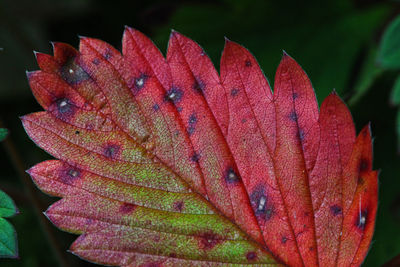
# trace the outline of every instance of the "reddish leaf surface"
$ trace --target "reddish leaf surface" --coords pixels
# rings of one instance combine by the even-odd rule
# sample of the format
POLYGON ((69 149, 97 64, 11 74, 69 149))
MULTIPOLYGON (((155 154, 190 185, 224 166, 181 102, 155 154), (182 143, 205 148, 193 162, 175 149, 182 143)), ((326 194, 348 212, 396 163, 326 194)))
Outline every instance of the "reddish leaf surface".
POLYGON ((110 265, 151 266, 215 266, 237 264, 308 266, 357 266, 361 264, 368 250, 373 234, 377 204, 377 172, 372 170, 371 133, 367 125, 356 138, 352 118, 346 106, 334 92, 326 98, 319 110, 312 86, 306 74, 296 62, 285 53, 276 73, 274 94, 253 56, 241 46, 227 39, 221 62, 220 76, 201 47, 179 33, 172 32, 166 59, 148 38, 134 29, 127 28, 124 33, 122 54, 106 43, 96 39, 82 37, 79 52, 67 44, 54 43, 54 56, 36 53, 41 70, 28 73, 29 83, 36 98, 46 111, 27 115, 22 118, 24 127, 33 141, 57 159, 40 163, 29 170, 34 181, 43 191, 63 198, 47 209, 46 214, 57 227, 81 235, 70 248, 73 253, 87 260, 110 265))

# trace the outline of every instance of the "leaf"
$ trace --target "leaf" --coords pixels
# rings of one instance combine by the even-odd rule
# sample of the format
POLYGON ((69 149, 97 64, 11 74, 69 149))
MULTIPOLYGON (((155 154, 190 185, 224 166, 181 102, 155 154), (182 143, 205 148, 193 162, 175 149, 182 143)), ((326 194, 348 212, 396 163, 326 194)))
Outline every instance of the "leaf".
POLYGON ((21 120, 32 141, 58 159, 41 162, 28 171, 37 185, 45 192, 62 198, 46 211, 47 216, 58 228, 81 235, 70 247, 71 252, 85 259, 103 264, 127 266, 144 266, 149 263, 158 266, 199 266, 242 265, 341 266, 360 265, 365 257, 373 234, 377 204, 377 172, 372 170, 372 151, 370 130, 367 125, 356 138, 351 116, 346 106, 334 92, 326 98, 320 111, 308 76, 290 56, 284 55, 276 73, 274 95, 255 59, 246 49, 228 39, 221 59, 221 72, 220 76, 201 47, 191 40, 176 32, 171 33, 166 59, 148 38, 136 30, 126 27, 123 39, 122 55, 108 44, 96 39, 81 37, 79 52, 67 44, 54 43, 54 57, 37 52, 36 57, 41 70, 28 73, 29 83, 36 98, 46 111, 26 115, 21 120))
POLYGON ((395 81, 393 87, 391 94, 391 98, 390 101, 392 105, 400 105, 400 76, 398 76, 395 81))
POLYGON ((0 128, 0 142, 4 140, 6 138, 8 134, 8 130, 4 128, 0 128))
POLYGON ((386 29, 384 33, 381 41, 380 46, 378 57, 378 63, 380 63, 382 67, 390 69, 396 69, 400 68, 400 16, 397 16, 390 24, 386 29))
POLYGON ((349 101, 350 105, 357 103, 367 92, 371 87, 375 81, 382 73, 384 69, 377 65, 376 61, 377 55, 377 51, 376 47, 372 46, 367 53, 363 63, 361 67, 360 73, 354 86, 354 94, 349 101))
POLYGON ((13 227, 5 218, 13 216, 19 212, 15 205, 13 201, 7 194, 0 190, 0 258, 18 258, 18 251, 16 233, 13 227))

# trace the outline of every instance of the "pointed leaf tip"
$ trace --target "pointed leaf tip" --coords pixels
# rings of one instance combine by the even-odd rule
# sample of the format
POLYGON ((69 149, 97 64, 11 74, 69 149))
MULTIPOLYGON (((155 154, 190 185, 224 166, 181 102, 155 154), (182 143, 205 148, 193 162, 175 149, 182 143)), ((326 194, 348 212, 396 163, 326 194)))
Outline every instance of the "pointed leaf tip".
POLYGON ((30 71, 26 70, 25 73, 28 79, 28 81, 31 77, 36 71, 30 71))
POLYGON ((232 42, 228 37, 224 36, 225 45, 226 44, 232 42))

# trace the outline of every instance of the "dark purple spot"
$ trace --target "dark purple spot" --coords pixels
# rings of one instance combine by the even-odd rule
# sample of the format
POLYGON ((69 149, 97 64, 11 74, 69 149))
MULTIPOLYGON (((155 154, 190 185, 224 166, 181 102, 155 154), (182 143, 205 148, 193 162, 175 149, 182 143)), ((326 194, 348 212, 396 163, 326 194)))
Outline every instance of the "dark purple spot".
POLYGON ((293 100, 297 99, 298 98, 298 94, 297 93, 293 93, 292 96, 293 100))
POLYGON ((267 195, 264 191, 264 186, 262 185, 257 185, 253 191, 250 196, 250 200, 254 211, 257 217, 267 221, 268 220, 273 216, 274 212, 274 208, 272 204, 269 200, 267 195))
POLYGON ((174 210, 179 212, 183 212, 182 211, 184 207, 184 202, 182 201, 178 201, 173 204, 174 206, 174 210))
POLYGON ((131 88, 133 88, 135 94, 141 90, 145 85, 149 77, 147 74, 143 73, 136 77, 135 77, 131 83, 131 88))
POLYGON ((80 134, 80 131, 75 131, 75 134, 78 135, 80 134))
POLYGON ((233 168, 229 166, 226 170, 225 173, 224 178, 225 176, 225 181, 230 184, 232 184, 236 183, 240 181, 240 177, 237 173, 233 168))
POLYGON ((189 135, 190 137, 195 131, 195 126, 191 125, 187 128, 187 132, 189 135))
POLYGON ((252 65, 251 61, 250 60, 246 60, 245 63, 246 68, 247 67, 251 67, 252 65))
POLYGON ((257 258, 257 254, 255 252, 251 251, 252 252, 248 252, 246 255, 247 260, 252 261, 256 260, 257 258))
POLYGON ((119 211, 124 214, 130 213, 137 207, 133 204, 129 203, 124 203, 120 206, 119 211))
POLYGON ((213 248, 218 244, 223 242, 223 241, 218 235, 211 232, 210 232, 202 234, 198 237, 199 243, 199 248, 205 250, 209 250, 213 248))
POLYGON ((366 171, 370 169, 370 163, 368 159, 362 158, 359 163, 359 171, 362 172, 366 171))
POLYGON ((195 113, 192 113, 189 117, 188 121, 189 125, 187 129, 188 134, 191 135, 194 133, 196 124, 197 122, 197 118, 195 113))
POLYGON ((191 157, 191 161, 196 162, 198 162, 200 158, 200 155, 198 153, 194 153, 191 157))
POLYGON ((103 152, 105 157, 112 159, 116 158, 120 150, 120 146, 116 144, 109 144, 104 148, 104 152, 103 152))
POLYGON ((293 111, 289 114, 289 119, 294 122, 298 122, 297 121, 298 118, 296 113, 297 112, 293 111))
POLYGON ((305 136, 305 134, 303 130, 301 129, 299 129, 298 134, 300 141, 303 141, 305 136))
POLYGON ((92 60, 92 63, 96 65, 99 65, 100 63, 100 59, 96 58, 92 60))
POLYGON ((287 240, 287 236, 286 238, 285 236, 281 238, 281 241, 284 245, 286 243, 288 239, 287 240))
POLYGON ((314 249, 315 248, 311 246, 310 248, 309 246, 309 251, 313 251, 314 249))
POLYGON ((79 169, 67 165, 66 167, 62 168, 59 174, 60 179, 63 183, 71 185, 69 184, 71 184, 76 180, 80 178, 81 178, 81 173, 79 169))
POLYGON ((164 99, 171 102, 176 103, 180 101, 183 95, 183 93, 180 89, 176 87, 172 87, 171 89, 166 92, 164 99))
POLYGON ((85 224, 87 225, 91 225, 94 221, 92 218, 88 218, 85 220, 85 224))
POLYGON ((69 99, 67 98, 61 98, 56 101, 57 108, 59 112, 59 113, 64 114, 64 113, 68 113, 70 112, 72 108, 72 104, 71 104, 69 99))
POLYGON ((153 106, 153 110, 156 111, 157 111, 161 108, 160 107, 158 104, 154 104, 153 106))
POLYGON ((177 107, 177 110, 179 113, 182 112, 183 108, 181 107, 177 107))
POLYGON ((239 89, 237 88, 233 88, 231 91, 231 96, 234 97, 238 95, 239 91, 239 89))
POLYGON ((56 114, 55 114, 58 118, 67 119, 75 114, 77 107, 72 103, 70 99, 66 98, 61 98, 55 101, 56 109, 56 114))
POLYGON ((195 113, 192 113, 189 117, 189 124, 195 124, 197 122, 197 118, 195 113))
POLYGON ((111 49, 108 48, 105 50, 104 57, 107 61, 108 60, 112 57, 112 53, 111 49))
POLYGON ((357 228, 363 231, 365 228, 368 218, 368 211, 367 209, 363 209, 363 210, 359 212, 356 218, 356 220, 355 224, 357 228))
POLYGON ((174 258, 178 257, 177 256, 177 254, 175 253, 171 253, 170 252, 169 257, 174 258))
POLYGON ((246 119, 242 119, 241 122, 242 123, 246 123, 248 121, 246 119))
POLYGON ((68 84, 73 85, 77 84, 83 81, 88 80, 90 76, 77 64, 75 58, 70 58, 60 69, 60 74, 61 76, 68 84))
POLYGON ((202 94, 203 94, 205 87, 205 85, 203 81, 199 78, 195 78, 195 80, 192 86, 192 89, 196 91, 197 93, 202 94))
POLYGON ((340 214, 342 214, 342 208, 338 205, 334 204, 336 205, 332 205, 330 208, 331 211, 334 216, 336 216, 340 214))

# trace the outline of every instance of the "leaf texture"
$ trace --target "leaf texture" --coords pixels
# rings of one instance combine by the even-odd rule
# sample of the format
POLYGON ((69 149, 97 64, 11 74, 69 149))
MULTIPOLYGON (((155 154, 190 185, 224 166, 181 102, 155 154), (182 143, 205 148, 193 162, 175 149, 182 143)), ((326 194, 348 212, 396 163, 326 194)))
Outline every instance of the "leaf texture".
POLYGON ((352 118, 346 106, 334 92, 326 98, 319 111, 313 88, 306 74, 296 62, 285 53, 276 73, 274 94, 253 56, 241 46, 227 39, 222 56, 220 76, 200 45, 176 32, 172 31, 166 59, 148 38, 135 29, 126 28, 123 38, 122 54, 105 42, 81 36, 79 52, 67 44, 53 43, 54 56, 36 53, 40 71, 29 72, 27 76, 34 95, 45 111, 27 115, 21 118, 26 131, 33 141, 57 159, 40 163, 28 171, 37 185, 45 192, 63 198, 46 210, 46 215, 58 228, 81 235, 70 247, 71 252, 87 260, 109 265, 132 266, 237 266, 247 265, 268 266, 359 266, 368 251, 374 228, 377 204, 377 172, 372 170, 372 152, 370 131, 367 125, 356 138, 352 118))

